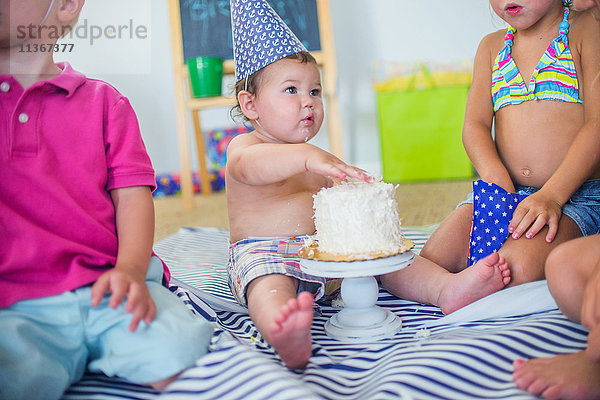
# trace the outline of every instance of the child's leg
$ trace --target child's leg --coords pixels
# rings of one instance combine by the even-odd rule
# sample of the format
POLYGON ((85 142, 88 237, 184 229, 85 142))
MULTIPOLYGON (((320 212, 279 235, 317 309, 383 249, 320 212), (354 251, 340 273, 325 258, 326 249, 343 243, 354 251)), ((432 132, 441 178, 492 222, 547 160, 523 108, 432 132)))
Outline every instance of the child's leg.
POLYGON ((214 326, 199 316, 193 314, 178 297, 158 282, 146 281, 150 294, 156 305, 157 311, 154 319, 149 325, 142 321, 134 333, 128 329, 132 316, 126 312, 124 304, 120 304, 117 309, 112 309, 108 304, 109 296, 105 296, 98 307, 90 307, 89 288, 80 289, 81 307, 86 316, 85 334, 90 338, 88 345, 90 352, 89 371, 102 372, 110 376, 115 375, 139 384, 146 384, 158 390, 162 390, 170 383, 175 380, 180 373, 193 366, 196 361, 208 351, 208 346, 213 334, 214 326))
POLYGON ((426 304, 438 305, 444 314, 449 314, 475 301, 501 289, 510 281, 510 272, 504 258, 497 253, 493 253, 480 260, 472 266, 458 273, 451 273, 444 268, 425 258, 416 256, 412 265, 401 270, 381 276, 381 282, 386 289, 396 296, 426 304))
POLYGON ((545 272, 550 291, 562 312, 570 319, 577 322, 581 322, 581 310, 585 286, 600 261, 600 235, 594 235, 580 238, 563 243, 551 252, 546 262, 545 272))
POLYGON ((547 243, 545 239, 548 229, 547 227, 543 228, 537 235, 530 239, 523 236, 517 239, 508 238, 499 251, 500 254, 504 256, 510 266, 512 279, 509 286, 514 286, 533 281, 545 279, 544 267, 547 258, 551 251, 563 243, 581 236, 581 232, 575 221, 564 215, 560 220, 557 235, 551 243, 547 243))
POLYGON ((464 204, 458 208, 446 218, 427 242, 421 252, 412 265, 402 270, 381 277, 381 281, 385 288, 396 296, 427 304, 431 304, 439 306, 444 314, 448 314, 477 300, 501 289, 510 281, 510 272, 504 259, 495 253, 481 260, 470 268, 466 269, 469 245, 469 237, 473 208, 471 204, 464 204))
POLYGON ((427 241, 420 253, 421 256, 446 269, 451 272, 458 272, 466 268, 469 248, 469 241, 473 208, 472 204, 464 204, 459 207, 450 214, 440 225, 427 241))
POLYGON ((139 384, 147 384, 161 391, 185 370, 193 366, 197 360, 208 351, 208 346, 213 336, 214 325, 198 315, 194 315, 182 301, 168 289, 162 285, 162 262, 156 257, 152 257, 149 266, 146 283, 150 295, 156 306, 156 314, 154 319, 149 325, 142 321, 134 333, 128 330, 132 315, 125 310, 125 304, 121 303, 115 310, 109 306, 110 295, 105 295, 98 306, 91 307, 90 287, 85 287, 78 290, 82 314, 86 316, 84 328, 90 353, 88 369, 93 372, 102 372, 110 376, 118 376, 139 384))
POLYGON ((0 399, 29 399, 33 400, 60 399, 71 384, 79 380, 84 374, 88 354, 81 329, 81 315, 77 306, 77 300, 75 292, 67 292, 56 296, 21 301, 7 308, 0 309, 0 399))
POLYGON ((312 338, 310 332, 313 319, 313 296, 307 292, 303 292, 297 295, 298 281, 291 277, 279 274, 271 274, 254 279, 248 286, 246 294, 249 312, 252 320, 261 334, 275 349, 285 364, 291 368, 301 368, 305 366, 312 353, 312 338))
MULTIPOLYGON (((536 395, 554 398, 600 398, 600 327, 593 328, 588 337, 588 349, 576 353, 526 361, 515 360, 513 378, 519 388, 527 390, 536 395)), ((548 257, 545 270, 550 290, 560 308, 567 317, 575 321, 580 321, 584 289, 600 260, 600 235, 595 235, 572 240, 558 246, 548 257)))

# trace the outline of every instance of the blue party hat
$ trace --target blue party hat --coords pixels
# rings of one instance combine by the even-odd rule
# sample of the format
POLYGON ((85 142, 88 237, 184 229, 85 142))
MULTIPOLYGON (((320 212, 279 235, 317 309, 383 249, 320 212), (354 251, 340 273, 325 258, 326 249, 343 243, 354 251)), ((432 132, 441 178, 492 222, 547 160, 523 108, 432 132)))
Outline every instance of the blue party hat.
POLYGON ((307 50, 281 18, 265 0, 230 0, 231 6, 231 17, 233 36, 236 81, 240 81, 268 65, 278 60, 293 54, 307 50))

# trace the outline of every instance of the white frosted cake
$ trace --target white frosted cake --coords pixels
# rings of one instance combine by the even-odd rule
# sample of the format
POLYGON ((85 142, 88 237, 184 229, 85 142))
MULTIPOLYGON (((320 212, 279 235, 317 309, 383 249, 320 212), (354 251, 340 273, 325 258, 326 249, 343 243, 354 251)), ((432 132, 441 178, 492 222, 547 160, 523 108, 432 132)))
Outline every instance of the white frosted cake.
POLYGON ((415 245, 409 240, 404 238, 401 231, 401 222, 398 212, 398 207, 395 197, 395 185, 383 182, 368 183, 360 182, 346 182, 329 188, 321 189, 314 197, 314 218, 316 230, 315 242, 308 243, 301 255, 305 257, 334 261, 361 260, 389 256, 409 250, 415 245))

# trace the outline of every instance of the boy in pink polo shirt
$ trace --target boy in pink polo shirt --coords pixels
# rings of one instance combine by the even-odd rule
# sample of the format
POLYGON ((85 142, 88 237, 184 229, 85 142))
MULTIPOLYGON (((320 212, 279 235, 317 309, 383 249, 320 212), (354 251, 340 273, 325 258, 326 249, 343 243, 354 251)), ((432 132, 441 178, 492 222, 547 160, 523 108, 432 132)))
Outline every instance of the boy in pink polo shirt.
POLYGON ((0 0, 0 213, 0 399, 58 399, 69 386, 80 379, 86 368, 162 389, 206 351, 212 332, 210 324, 194 315, 163 284, 168 278, 159 259, 152 255, 154 213, 151 192, 155 185, 154 172, 142 141, 136 117, 127 99, 107 83, 87 78, 66 64, 54 64, 52 52, 19 52, 24 43, 31 49, 42 44, 57 43, 49 34, 75 22, 85 0, 0 0), (38 27, 23 37, 21 27, 38 27))

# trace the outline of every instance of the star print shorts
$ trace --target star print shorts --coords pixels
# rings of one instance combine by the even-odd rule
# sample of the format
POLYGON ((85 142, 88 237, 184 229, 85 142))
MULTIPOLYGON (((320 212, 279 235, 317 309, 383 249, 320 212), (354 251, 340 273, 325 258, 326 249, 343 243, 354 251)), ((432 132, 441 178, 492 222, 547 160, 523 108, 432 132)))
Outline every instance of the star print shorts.
POLYGON ((247 306, 246 297, 245 297, 248 284, 253 280, 262 276, 274 274, 281 274, 295 278, 299 281, 298 292, 307 291, 313 294, 317 300, 324 295, 326 279, 306 274, 300 270, 298 252, 303 245, 305 236, 288 238, 284 237, 276 238, 251 238, 238 241, 230 246, 228 269, 228 283, 232 293, 240 304, 247 306))
MULTIPOLYGON (((587 181, 576 191, 562 208, 563 214, 571 218, 577 224, 581 231, 583 236, 586 236, 600 233, 600 178, 587 181)), ((530 187, 516 186, 517 194, 529 195, 534 193, 540 189, 530 187)), ((457 208, 465 204, 473 204, 473 192, 471 191, 468 195, 466 200, 460 203, 457 208)))

